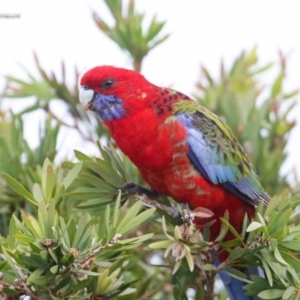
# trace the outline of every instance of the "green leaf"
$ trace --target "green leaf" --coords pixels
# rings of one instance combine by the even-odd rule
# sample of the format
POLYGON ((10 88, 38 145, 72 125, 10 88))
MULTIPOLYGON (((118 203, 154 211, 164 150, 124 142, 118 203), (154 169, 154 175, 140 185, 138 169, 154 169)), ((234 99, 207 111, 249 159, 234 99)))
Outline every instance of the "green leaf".
POLYGON ((299 251, 299 241, 284 241, 286 242, 282 242, 281 245, 286 248, 294 251, 299 251))
POLYGON ((7 173, 3 173, 3 176, 4 178, 13 190, 17 192, 21 197, 23 197, 36 207, 38 204, 37 200, 17 181, 9 175, 7 173))
POLYGON ((231 260, 236 260, 243 256, 244 250, 243 248, 237 247, 235 248, 231 251, 230 252, 228 259, 231 260))
POLYGON ((123 245, 131 243, 134 244, 140 243, 145 241, 153 237, 153 233, 149 233, 147 234, 141 235, 131 238, 126 239, 122 239, 118 241, 119 244, 123 244, 123 245))
POLYGON ((284 74, 282 72, 276 79, 274 83, 273 84, 271 92, 271 98, 273 99, 281 93, 282 87, 282 83, 284 78, 284 74))
POLYGON ((224 238, 226 235, 228 231, 228 227, 229 221, 228 223, 229 215, 227 210, 225 214, 224 213, 224 218, 220 218, 222 222, 222 224, 220 232, 218 236, 215 240, 217 242, 221 242, 224 238))
MULTIPOLYGON (((93 161, 92 158, 77 150, 74 150, 75 156, 78 160, 83 161, 88 161, 92 162, 93 161)), ((76 166, 78 164, 77 162, 76 166)))
POLYGON ((55 262, 56 263, 57 263, 58 265, 59 261, 56 251, 55 250, 57 249, 53 249, 49 248, 48 251, 52 258, 55 262))
POLYGON ((184 285, 183 284, 178 276, 173 276, 174 280, 176 284, 174 285, 173 294, 174 300, 187 300, 189 299, 186 294, 185 291, 184 285))
POLYGON ((97 292, 100 294, 105 294, 106 290, 108 289, 112 282, 112 279, 109 277, 108 276, 109 271, 107 268, 99 277, 98 281, 97 292))
MULTIPOLYGON (((287 270, 289 274, 288 275, 291 275, 292 279, 292 285, 297 286, 299 286, 300 284, 300 282, 299 273, 296 272, 294 268, 288 268, 287 270)), ((288 281, 291 282, 291 280, 288 281)), ((290 280, 290 276, 289 277, 290 280)))
POLYGON ((94 162, 85 162, 85 166, 90 169, 96 173, 102 178, 113 186, 115 187, 119 187, 121 184, 120 178, 119 177, 112 169, 109 163, 109 162, 101 160, 102 159, 96 159, 96 163, 94 162))
POLYGON ((31 235, 30 236, 26 234, 18 233, 15 236, 16 240, 20 243, 25 245, 29 245, 28 244, 36 242, 36 238, 31 235))
POLYGON ((259 293, 258 296, 263 299, 272 299, 272 300, 280 298, 281 300, 284 293, 284 290, 276 289, 267 289, 269 290, 265 290, 259 293))
POLYGON ((243 243, 243 240, 241 236, 240 235, 230 223, 231 222, 229 222, 225 219, 221 218, 222 224, 223 222, 225 223, 227 222, 228 229, 233 235, 240 243, 243 243))
POLYGON ((42 186, 43 192, 45 199, 46 203, 49 203, 51 198, 52 198, 52 194, 55 184, 56 180, 54 171, 48 158, 46 158, 43 165, 42 172, 42 186))
POLYGON ((54 231, 53 231, 56 227, 58 219, 57 214, 55 210, 55 202, 52 200, 47 206, 46 203, 42 202, 39 207, 38 211, 39 227, 42 229, 44 238, 50 238, 55 237, 54 235, 54 231))
POLYGON ((92 232, 91 225, 93 221, 89 215, 85 213, 85 214, 82 215, 77 222, 78 222, 76 225, 76 229, 73 241, 71 246, 75 248, 82 249, 83 249, 84 246, 90 235, 91 230, 92 232))
POLYGON ((297 257, 295 254, 295 256, 290 253, 285 251, 281 248, 280 251, 281 255, 284 260, 285 261, 294 268, 296 272, 300 273, 300 261, 297 257))
POLYGON ((164 233, 167 237, 169 239, 172 241, 175 241, 175 239, 172 235, 168 234, 167 230, 166 219, 165 221, 165 216, 162 216, 162 226, 164 233))
POLYGON ((280 253, 280 252, 277 247, 274 249, 274 255, 278 262, 282 263, 280 264, 288 265, 288 264, 283 258, 280 253))
POLYGON ((267 278, 270 286, 273 286, 273 278, 272 273, 269 266, 268 266, 267 262, 263 259, 262 260, 263 268, 267 278))
POLYGON ((121 233, 121 230, 123 230, 124 226, 128 223, 137 215, 140 210, 142 206, 142 201, 138 201, 133 204, 133 205, 128 211, 124 217, 120 222, 118 225, 117 230, 118 233, 121 233))
POLYGON ((151 208, 147 209, 139 214, 126 224, 122 228, 118 227, 120 231, 117 232, 123 234, 125 233, 140 225, 140 224, 144 222, 155 212, 156 208, 151 208))
POLYGON ((244 282, 248 283, 252 283, 251 282, 248 278, 247 280, 247 276, 242 272, 237 269, 229 267, 226 267, 225 269, 226 273, 232 277, 244 282))
POLYGON ((50 272, 53 274, 57 274, 58 273, 60 268, 59 267, 58 265, 54 265, 54 266, 50 268, 50 272))
POLYGON ((282 296, 282 299, 285 300, 292 299, 292 297, 295 291, 296 291, 296 287, 292 286, 288 287, 285 291, 282 296))
POLYGON ((40 185, 36 183, 34 183, 32 193, 33 191, 33 195, 35 199, 39 202, 40 202, 44 201, 44 197, 42 189, 40 185))
POLYGON ((42 276, 43 273, 48 269, 49 269, 50 265, 46 265, 36 269, 35 271, 31 273, 27 279, 26 284, 29 285, 35 284, 38 285, 43 285, 48 284, 52 279, 53 281, 53 275, 42 276))
POLYGON ((189 268, 190 272, 193 272, 194 268, 194 262, 190 252, 190 248, 187 245, 183 244, 185 251, 185 257, 187 261, 189 268))
POLYGON ((14 276, 16 276, 17 279, 19 275, 18 272, 17 267, 11 251, 7 250, 3 247, 2 248, 2 252, 6 261, 9 265, 14 276))
POLYGON ((262 227, 263 225, 261 223, 254 221, 248 226, 247 231, 248 232, 254 231, 262 227))
POLYGON ((94 199, 100 199, 104 197, 104 196, 109 197, 112 199, 109 201, 113 201, 113 197, 115 194, 115 189, 110 186, 106 186, 109 188, 107 189, 103 189, 102 187, 98 188, 84 187, 80 187, 73 191, 66 194, 66 195, 76 199, 83 199, 87 200, 94 199))
POLYGON ((31 216, 22 216, 22 218, 26 226, 30 231, 36 238, 46 238, 46 236, 44 234, 44 228, 41 228, 39 224, 36 219, 31 216))
POLYGON ((83 164, 82 162, 78 162, 69 172, 62 182, 65 188, 66 191, 69 187, 74 181, 77 177, 82 168, 83 164))
POLYGON ((116 198, 116 202, 114 206, 113 221, 113 227, 116 227, 120 212, 120 208, 121 194, 122 194, 120 189, 119 191, 118 189, 118 193, 116 198))
MULTIPOLYGON (((90 276, 95 276, 95 277, 99 276, 99 272, 97 272, 86 270, 85 270, 80 269, 76 271, 79 273, 84 274, 90 276)), ((108 271, 108 270, 109 269, 105 270, 108 271)))
POLYGON ((90 210, 94 212, 101 210, 103 210, 106 206, 108 204, 112 204, 112 199, 108 199, 107 197, 98 197, 97 199, 89 200, 83 203, 79 204, 76 208, 79 210, 86 210, 84 211, 90 210))
POLYGON ((162 241, 156 242, 150 244, 148 247, 152 249, 157 249, 166 248, 172 244, 175 243, 171 240, 166 240, 162 241))
POLYGON ((148 32, 146 38, 147 42, 149 42, 156 36, 157 36, 164 26, 166 22, 157 22, 156 20, 156 16, 154 16, 151 21, 148 32))
POLYGON ((16 246, 16 236, 15 238, 16 233, 17 225, 16 227, 15 218, 13 217, 11 217, 9 225, 9 233, 7 237, 7 246, 9 250, 14 250, 16 246))

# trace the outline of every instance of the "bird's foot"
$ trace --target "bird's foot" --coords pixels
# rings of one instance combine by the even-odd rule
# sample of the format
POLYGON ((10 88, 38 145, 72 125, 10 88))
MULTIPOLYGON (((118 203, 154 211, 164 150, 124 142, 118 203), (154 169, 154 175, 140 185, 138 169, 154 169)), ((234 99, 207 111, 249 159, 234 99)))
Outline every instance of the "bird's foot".
POLYGON ((210 226, 215 223, 216 220, 212 218, 214 215, 212 211, 206 208, 202 207, 198 207, 192 210, 189 207, 187 203, 180 203, 180 207, 172 207, 172 208, 169 212, 169 213, 173 218, 176 222, 177 225, 183 225, 183 224, 187 226, 195 225, 198 229, 202 229, 210 226))
POLYGON ((198 207, 192 210, 190 210, 187 203, 182 203, 180 204, 181 208, 177 209, 179 208, 174 207, 172 211, 172 217, 176 220, 178 224, 184 224, 188 226, 195 224, 197 228, 202 228, 209 227, 217 220, 211 219, 214 215, 214 213, 210 210, 206 208, 202 207, 198 207))
POLYGON ((172 216, 173 219, 175 219, 177 224, 179 225, 183 224, 182 214, 182 210, 177 207, 168 206, 161 203, 151 198, 159 196, 158 195, 158 194, 155 190, 146 188, 132 182, 127 182, 120 187, 119 190, 126 193, 128 196, 133 195, 138 195, 143 197, 136 197, 141 199, 145 205, 159 209, 167 213, 172 216))
POLYGON ((126 192, 129 195, 133 195, 135 194, 142 195, 144 194, 150 197, 156 197, 158 196, 157 192, 152 189, 149 189, 142 186, 134 183, 132 182, 128 182, 124 184, 119 188, 122 192, 126 192))

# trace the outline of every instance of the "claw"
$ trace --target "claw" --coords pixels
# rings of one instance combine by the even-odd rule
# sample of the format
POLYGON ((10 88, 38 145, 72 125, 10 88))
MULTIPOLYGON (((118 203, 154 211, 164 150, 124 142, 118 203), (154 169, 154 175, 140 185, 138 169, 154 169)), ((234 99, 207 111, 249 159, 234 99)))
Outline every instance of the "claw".
POLYGON ((173 207, 173 209, 171 215, 172 217, 175 221, 177 225, 182 225, 184 223, 182 217, 180 210, 176 207, 173 207))
POLYGON ((140 195, 144 194, 150 197, 157 197, 158 195, 156 191, 155 190, 146 188, 132 182, 127 182, 119 188, 123 193, 125 190, 128 195, 132 195, 136 194, 140 195))

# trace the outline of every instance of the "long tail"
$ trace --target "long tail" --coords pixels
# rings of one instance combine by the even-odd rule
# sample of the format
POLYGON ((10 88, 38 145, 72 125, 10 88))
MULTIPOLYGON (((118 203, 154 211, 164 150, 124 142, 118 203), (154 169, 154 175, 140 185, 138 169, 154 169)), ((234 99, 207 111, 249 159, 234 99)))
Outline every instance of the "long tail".
MULTIPOLYGON (((239 280, 232 277, 225 272, 227 271, 223 271, 219 273, 219 276, 223 283, 227 292, 228 296, 230 300, 260 300, 260 298, 258 297, 248 296, 245 294, 246 292, 243 288, 244 284, 243 282, 239 280)), ((257 275, 261 277, 265 277, 264 271, 260 268, 258 267, 252 267, 254 268, 249 268, 245 270, 246 275, 250 278, 250 275, 257 275)), ((220 261, 216 261, 216 265, 220 265, 220 261)))

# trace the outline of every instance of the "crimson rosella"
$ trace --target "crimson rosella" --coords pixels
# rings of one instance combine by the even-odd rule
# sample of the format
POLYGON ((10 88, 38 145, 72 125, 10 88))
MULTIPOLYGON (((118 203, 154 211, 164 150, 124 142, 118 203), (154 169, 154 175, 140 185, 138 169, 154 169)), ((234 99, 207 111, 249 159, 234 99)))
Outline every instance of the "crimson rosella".
MULTIPOLYGON (((202 207, 209 209, 214 213, 213 218, 217 220, 210 228, 212 241, 218 236, 221 224, 220 219, 228 211, 230 224, 240 233, 245 214, 252 218, 256 207, 262 200, 265 207, 271 199, 261 186, 256 172, 243 149, 228 126, 216 115, 184 94, 169 88, 159 87, 149 82, 140 74, 134 71, 110 66, 99 66, 88 71, 82 76, 80 84, 80 99, 86 108, 95 112, 109 130, 113 138, 119 147, 139 169, 142 177, 154 191, 160 194, 170 196, 180 203, 187 203, 191 209, 202 207)), ((249 299, 242 288, 242 283, 223 274, 222 278, 225 283, 230 299, 249 299)), ((227 239, 232 237, 229 233, 227 239)))

